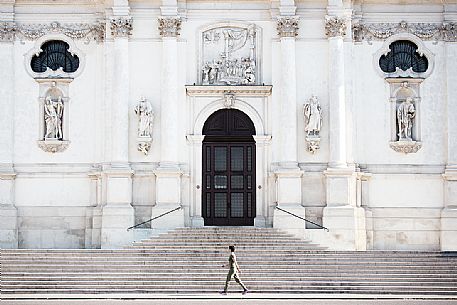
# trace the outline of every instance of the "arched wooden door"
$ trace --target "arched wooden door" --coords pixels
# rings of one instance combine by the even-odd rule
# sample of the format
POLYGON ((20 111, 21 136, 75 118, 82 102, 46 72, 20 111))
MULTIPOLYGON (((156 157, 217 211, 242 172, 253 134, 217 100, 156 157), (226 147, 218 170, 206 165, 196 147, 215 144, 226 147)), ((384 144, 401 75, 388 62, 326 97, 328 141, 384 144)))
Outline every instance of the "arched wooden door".
POLYGON ((202 213, 205 225, 234 226, 253 226, 256 208, 255 187, 255 143, 253 137, 255 130, 253 123, 247 115, 241 111, 233 109, 224 109, 213 113, 204 124, 203 133, 205 137, 203 142, 202 179, 203 183, 202 196, 202 213))

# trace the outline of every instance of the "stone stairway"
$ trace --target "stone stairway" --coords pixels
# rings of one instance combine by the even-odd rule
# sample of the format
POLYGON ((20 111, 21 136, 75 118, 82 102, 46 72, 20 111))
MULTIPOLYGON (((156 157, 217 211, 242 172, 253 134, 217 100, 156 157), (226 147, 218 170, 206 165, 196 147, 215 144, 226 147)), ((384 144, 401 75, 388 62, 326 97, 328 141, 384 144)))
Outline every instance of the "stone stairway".
MULTIPOLYGON (((364 252, 342 251, 327 251, 315 244, 298 239, 277 229, 207 227, 196 229, 184 228, 171 231, 156 238, 141 241, 120 250, 1 250, 1 292, 5 294, 17 294, 60 293, 64 294, 137 293, 214 293, 221 290, 224 284, 227 269, 221 267, 228 259, 228 245, 236 244, 238 261, 243 272, 240 276, 251 292, 286 293, 351 293, 374 294, 412 294, 457 295, 457 252, 368 251, 364 252)), ((242 291, 234 281, 228 291, 242 291)))

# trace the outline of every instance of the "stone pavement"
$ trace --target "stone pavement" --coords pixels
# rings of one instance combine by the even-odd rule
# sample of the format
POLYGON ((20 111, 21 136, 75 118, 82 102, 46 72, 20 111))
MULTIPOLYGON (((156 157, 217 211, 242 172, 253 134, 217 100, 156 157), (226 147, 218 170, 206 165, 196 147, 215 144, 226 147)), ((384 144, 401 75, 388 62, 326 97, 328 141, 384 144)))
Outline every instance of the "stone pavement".
POLYGON ((177 304, 194 305, 228 305, 232 304, 261 305, 366 305, 364 304, 376 305, 457 305, 457 296, 419 295, 370 295, 326 294, 265 294, 253 293, 244 296, 238 293, 230 293, 226 296, 215 294, 156 294, 152 295, 142 294, 134 295, 130 294, 126 295, 119 294, 101 295, 36 295, 3 295, 0 304, 3 305, 173 305, 177 304))

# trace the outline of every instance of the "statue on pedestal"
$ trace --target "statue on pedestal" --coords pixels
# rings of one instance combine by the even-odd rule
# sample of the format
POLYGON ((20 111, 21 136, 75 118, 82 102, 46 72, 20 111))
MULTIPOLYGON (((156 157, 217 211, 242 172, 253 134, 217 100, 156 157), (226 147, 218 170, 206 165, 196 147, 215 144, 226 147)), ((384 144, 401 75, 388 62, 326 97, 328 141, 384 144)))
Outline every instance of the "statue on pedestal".
POLYGON ((412 141, 412 131, 413 123, 416 113, 416 111, 411 97, 407 97, 405 101, 400 104, 397 110, 397 114, 398 132, 399 141, 412 141))

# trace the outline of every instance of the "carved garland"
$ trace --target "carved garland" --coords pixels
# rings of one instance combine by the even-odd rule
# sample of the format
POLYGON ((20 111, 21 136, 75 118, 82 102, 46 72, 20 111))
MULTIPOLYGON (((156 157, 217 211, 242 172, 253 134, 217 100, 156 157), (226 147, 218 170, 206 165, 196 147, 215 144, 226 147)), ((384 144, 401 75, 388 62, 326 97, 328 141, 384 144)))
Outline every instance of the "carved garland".
POLYGON ((55 21, 48 24, 18 24, 14 22, 4 22, 0 23, 0 41, 13 41, 17 36, 19 39, 30 40, 35 40, 43 36, 50 34, 62 34, 73 39, 86 39, 87 41, 94 40, 101 43, 105 38, 105 24, 99 21, 93 24, 76 23, 74 24, 63 24, 55 21))
POLYGON ((440 40, 453 42, 457 41, 457 23, 444 23, 440 24, 436 23, 408 23, 404 21, 398 23, 365 24, 361 22, 353 23, 352 30, 354 41, 359 42, 365 40, 369 42, 372 40, 384 40, 394 35, 402 33, 410 33, 424 40, 440 40))

